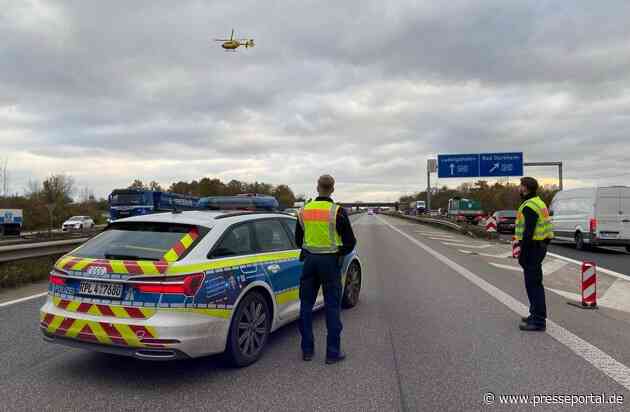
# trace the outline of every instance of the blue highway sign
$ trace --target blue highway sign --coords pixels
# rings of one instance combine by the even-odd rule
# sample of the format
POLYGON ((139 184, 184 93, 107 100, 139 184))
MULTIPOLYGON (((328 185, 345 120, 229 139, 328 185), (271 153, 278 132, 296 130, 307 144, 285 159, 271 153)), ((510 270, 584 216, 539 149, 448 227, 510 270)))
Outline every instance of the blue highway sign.
POLYGON ((480 154, 480 177, 493 177, 516 176, 523 176, 523 152, 517 152, 515 153, 494 153, 480 154))
POLYGON ((458 154, 438 155, 438 178, 456 178, 479 177, 490 177, 523 176, 523 152, 514 152, 512 153, 495 153, 473 154, 458 154))
POLYGON ((438 178, 454 178, 475 177, 479 176, 479 154, 456 154, 454 155, 438 155, 438 178))

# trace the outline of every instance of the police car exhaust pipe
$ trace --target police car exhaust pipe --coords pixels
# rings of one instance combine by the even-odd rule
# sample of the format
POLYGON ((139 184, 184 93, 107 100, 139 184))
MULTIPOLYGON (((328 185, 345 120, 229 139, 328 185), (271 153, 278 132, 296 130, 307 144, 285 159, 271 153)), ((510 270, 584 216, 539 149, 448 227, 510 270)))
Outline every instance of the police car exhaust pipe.
POLYGON ((170 350, 139 350, 134 353, 134 357, 144 360, 152 360, 156 361, 163 360, 173 360, 177 359, 177 355, 174 351, 170 350))

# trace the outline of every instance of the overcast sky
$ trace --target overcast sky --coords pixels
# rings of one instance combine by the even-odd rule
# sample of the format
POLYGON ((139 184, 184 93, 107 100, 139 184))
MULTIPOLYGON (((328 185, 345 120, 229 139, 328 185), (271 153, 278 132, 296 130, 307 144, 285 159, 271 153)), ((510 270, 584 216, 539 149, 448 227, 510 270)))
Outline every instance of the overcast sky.
MULTIPOLYGON (((66 1, 0 0, 0 159, 8 157, 11 192, 23 192, 30 180, 41 180, 51 173, 66 173, 101 197, 137 178, 161 183, 210 177, 289 184, 296 193, 312 194, 317 175, 328 172, 336 177, 338 200, 391 200, 426 187, 426 159, 440 153, 524 151, 526 161, 565 161, 565 186, 627 184, 630 179, 630 1, 540 1, 473 0, 428 1, 218 1, 66 1), (233 27, 239 36, 255 38, 256 48, 226 53, 211 38, 227 36, 233 27)), ((553 184, 556 171, 529 167, 525 171, 553 184)), ((432 182, 441 185, 458 183, 434 177, 432 182)))

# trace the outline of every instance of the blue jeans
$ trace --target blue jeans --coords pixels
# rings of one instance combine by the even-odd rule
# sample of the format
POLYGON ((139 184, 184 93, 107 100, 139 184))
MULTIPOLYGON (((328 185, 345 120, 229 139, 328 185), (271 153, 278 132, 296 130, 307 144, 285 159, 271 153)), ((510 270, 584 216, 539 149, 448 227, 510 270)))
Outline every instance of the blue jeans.
POLYGON ((334 357, 340 354, 340 338, 342 327, 340 316, 342 290, 340 269, 336 254, 315 254, 305 253, 303 272, 301 277, 299 294, 301 303, 300 312, 300 332, 302 336, 301 348, 304 353, 314 353, 314 340, 312 328, 313 307, 315 303, 320 286, 323 287, 327 332, 327 356, 334 357))

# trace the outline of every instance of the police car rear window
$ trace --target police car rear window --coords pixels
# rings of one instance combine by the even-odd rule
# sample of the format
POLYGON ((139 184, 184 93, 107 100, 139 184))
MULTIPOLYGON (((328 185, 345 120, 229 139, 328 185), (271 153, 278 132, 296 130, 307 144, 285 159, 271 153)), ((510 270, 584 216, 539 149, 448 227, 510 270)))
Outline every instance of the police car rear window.
POLYGON ((207 227, 179 224, 152 222, 114 222, 104 232, 88 241, 73 253, 73 256, 100 259, 127 260, 147 260, 158 261, 163 260, 174 261, 182 259, 209 231, 207 227))

